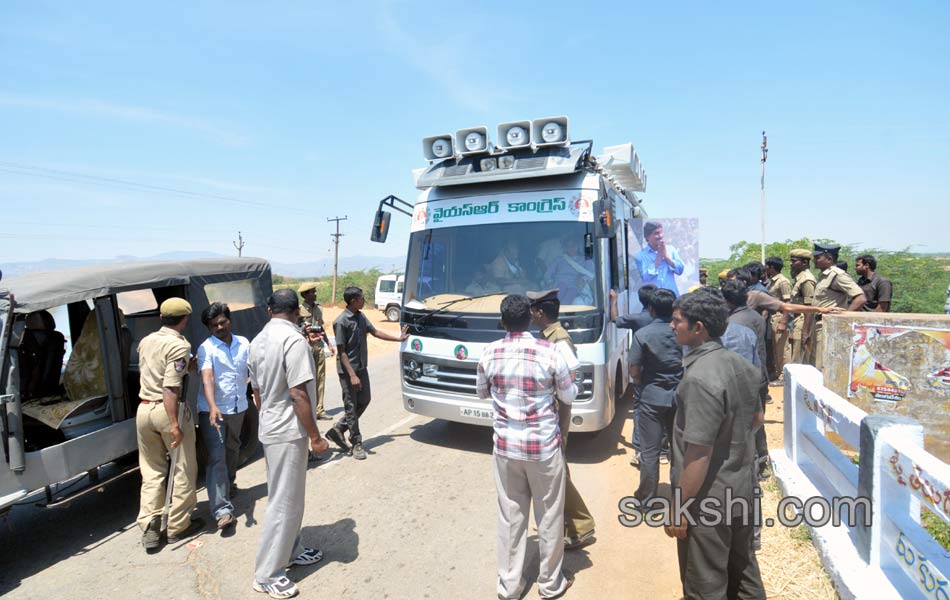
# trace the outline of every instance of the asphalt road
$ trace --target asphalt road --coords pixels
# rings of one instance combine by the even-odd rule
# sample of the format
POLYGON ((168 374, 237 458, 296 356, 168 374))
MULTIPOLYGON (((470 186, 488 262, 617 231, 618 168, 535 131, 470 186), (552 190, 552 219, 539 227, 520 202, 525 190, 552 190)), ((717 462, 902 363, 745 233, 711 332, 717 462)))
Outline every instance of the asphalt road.
MULTIPOLYGON (((368 460, 361 462, 339 454, 309 470, 303 533, 305 544, 323 549, 325 560, 311 567, 295 567, 290 573, 304 597, 353 599, 378 598, 397 600, 495 598, 496 502, 491 466, 491 429, 433 420, 409 414, 402 408, 395 344, 392 351, 370 358, 374 400, 361 421, 368 460)), ((0 521, 0 594, 5 598, 172 598, 262 598, 251 589, 258 538, 267 502, 264 460, 260 457, 238 472, 238 526, 228 538, 210 530, 189 541, 148 556, 140 545, 141 535, 134 521, 137 512, 139 479, 132 476, 56 510, 19 506, 0 521)), ((630 404, 624 401, 612 426, 600 433, 571 435, 568 457, 573 478, 597 520, 597 543, 566 554, 565 568, 576 574, 576 582, 566 598, 667 599, 680 597, 674 543, 656 528, 623 528, 618 521, 617 502, 636 488, 638 472, 629 465, 630 404)), ((342 412, 339 385, 331 371, 327 386, 327 406, 334 416, 342 412)), ((539 567, 533 525, 525 576, 533 582, 539 567)), ((199 489, 199 514, 209 518, 204 488, 199 489)), ((538 597, 533 583, 525 597, 538 597)), ((669 479, 664 466, 660 481, 669 479)))

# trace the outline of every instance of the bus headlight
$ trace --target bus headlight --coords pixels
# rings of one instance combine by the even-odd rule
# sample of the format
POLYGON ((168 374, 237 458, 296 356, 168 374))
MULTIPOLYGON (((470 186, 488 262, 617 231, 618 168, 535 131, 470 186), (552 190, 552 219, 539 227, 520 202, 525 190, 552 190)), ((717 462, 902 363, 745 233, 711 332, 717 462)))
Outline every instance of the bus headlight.
POLYGON ((498 158, 498 167, 501 169, 512 169, 514 165, 515 161, 515 157, 511 155, 504 155, 499 157, 498 158))
POLYGON ((415 380, 422 376, 422 368, 420 364, 415 360, 410 360, 407 364, 407 372, 406 374, 408 378, 414 381, 415 380))
POLYGON ((480 167, 480 171, 485 172, 492 171, 496 170, 497 166, 497 160, 493 157, 481 159, 479 163, 480 167))
POLYGON ((428 377, 436 377, 438 374, 438 366, 434 364, 422 364, 422 374, 428 377))

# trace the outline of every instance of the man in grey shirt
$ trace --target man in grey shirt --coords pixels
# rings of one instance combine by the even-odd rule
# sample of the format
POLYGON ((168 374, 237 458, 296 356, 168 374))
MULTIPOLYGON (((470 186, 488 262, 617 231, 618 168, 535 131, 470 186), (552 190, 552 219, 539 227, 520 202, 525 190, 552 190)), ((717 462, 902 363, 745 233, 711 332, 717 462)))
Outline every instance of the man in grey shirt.
POLYGON ((259 439, 263 446, 267 469, 268 502, 256 563, 255 579, 252 586, 255 591, 264 592, 274 598, 288 598, 298 593, 295 585, 284 573, 289 566, 314 564, 323 558, 319 550, 301 546, 300 531, 303 517, 308 450, 317 455, 325 453, 329 446, 321 436, 314 417, 315 381, 314 377, 315 367, 309 343, 295 325, 299 319, 299 302, 295 291, 281 288, 267 300, 271 319, 250 345, 248 364, 254 400, 259 412, 259 439))

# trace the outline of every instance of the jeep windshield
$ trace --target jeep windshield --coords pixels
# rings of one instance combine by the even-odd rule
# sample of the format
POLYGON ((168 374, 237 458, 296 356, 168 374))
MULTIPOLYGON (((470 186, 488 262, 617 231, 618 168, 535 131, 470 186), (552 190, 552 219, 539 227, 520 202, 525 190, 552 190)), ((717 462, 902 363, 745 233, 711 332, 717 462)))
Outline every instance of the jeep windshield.
POLYGON ((562 313, 580 313, 598 310, 602 303, 599 266, 594 259, 585 257, 585 236, 590 230, 590 224, 575 222, 548 222, 499 223, 429 229, 412 233, 407 267, 405 306, 410 309, 448 310, 472 313, 498 313, 501 300, 507 294, 558 288, 562 313))

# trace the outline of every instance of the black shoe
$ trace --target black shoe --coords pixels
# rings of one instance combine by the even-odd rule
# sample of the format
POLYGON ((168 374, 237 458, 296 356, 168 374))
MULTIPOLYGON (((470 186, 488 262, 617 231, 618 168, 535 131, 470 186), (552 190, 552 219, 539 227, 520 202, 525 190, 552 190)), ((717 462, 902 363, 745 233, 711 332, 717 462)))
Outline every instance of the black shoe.
POLYGON ((352 451, 353 457, 358 460, 364 460, 367 458, 367 454, 364 449, 362 443, 357 443, 353 445, 352 451))
POLYGON ((329 429, 326 434, 326 437, 332 441, 338 446, 339 446, 342 452, 346 453, 350 453, 350 448, 344 439, 342 433, 334 426, 329 429))
POLYGON ((160 545, 161 539, 161 517, 156 515, 149 523, 143 534, 142 542, 146 551, 156 550, 160 545))
POLYGON ((169 536, 167 540, 169 544, 175 544, 193 536, 205 528, 205 522, 203 518, 199 517, 192 517, 189 525, 185 530, 173 536, 169 536))

